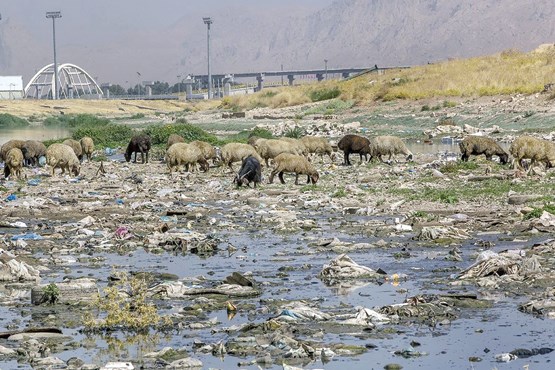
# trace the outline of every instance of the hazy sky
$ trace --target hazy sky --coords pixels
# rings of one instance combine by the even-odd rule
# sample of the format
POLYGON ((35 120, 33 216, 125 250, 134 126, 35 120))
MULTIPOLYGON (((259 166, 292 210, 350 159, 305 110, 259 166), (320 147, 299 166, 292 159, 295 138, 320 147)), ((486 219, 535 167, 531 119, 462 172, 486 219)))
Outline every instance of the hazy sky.
POLYGON ((215 39, 222 30, 224 22, 236 20, 238 16, 267 17, 288 16, 297 17, 314 12, 332 3, 332 0, 212 0, 198 1, 176 0, 0 0, 0 37, 3 29, 11 28, 10 36, 0 40, 0 54, 4 49, 4 71, 2 71, 2 55, 0 55, 0 74, 24 75, 24 83, 39 69, 52 61, 52 21, 45 18, 46 11, 62 11, 62 18, 56 20, 56 38, 58 63, 68 62, 80 65, 103 82, 107 81, 119 83, 134 79, 135 71, 147 71, 146 79, 167 80, 169 75, 176 75, 183 61, 166 59, 177 58, 169 53, 168 49, 183 48, 185 43, 198 44, 206 38, 206 27, 202 21, 202 16, 212 16, 216 22, 213 27, 215 39), (160 75, 155 74, 152 59, 142 58, 145 50, 160 54, 160 60, 156 62, 160 75), (165 39, 156 39, 158 34, 165 35, 165 39), (217 23, 223 24, 218 31, 217 23))

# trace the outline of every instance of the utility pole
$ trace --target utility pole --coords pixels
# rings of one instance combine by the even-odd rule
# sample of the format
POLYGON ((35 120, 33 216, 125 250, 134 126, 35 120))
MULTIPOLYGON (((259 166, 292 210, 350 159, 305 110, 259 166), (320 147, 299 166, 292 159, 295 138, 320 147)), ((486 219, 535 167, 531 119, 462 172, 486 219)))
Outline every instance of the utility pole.
POLYGON ((325 80, 329 79, 328 78, 327 67, 328 60, 326 59, 324 59, 325 65, 325 80))
POLYGON ((180 89, 181 79, 181 75, 177 75, 178 81, 178 97, 179 99, 180 89))
POLYGON ((212 99, 212 79, 210 65, 210 33, 211 25, 213 22, 210 17, 203 17, 203 21, 207 26, 207 53, 208 75, 208 99, 212 99))
POLYGON ((54 11, 52 12, 46 12, 46 18, 51 18, 53 23, 53 45, 54 67, 54 71, 53 92, 53 99, 56 100, 58 99, 58 72, 57 68, 56 49, 55 25, 55 19, 57 18, 61 18, 61 12, 59 11, 54 11))
MULTIPOLYGON (((283 86, 284 82, 283 77, 283 73, 281 76, 281 86, 283 86)), ((281 72, 283 72, 283 64, 281 64, 281 72)))

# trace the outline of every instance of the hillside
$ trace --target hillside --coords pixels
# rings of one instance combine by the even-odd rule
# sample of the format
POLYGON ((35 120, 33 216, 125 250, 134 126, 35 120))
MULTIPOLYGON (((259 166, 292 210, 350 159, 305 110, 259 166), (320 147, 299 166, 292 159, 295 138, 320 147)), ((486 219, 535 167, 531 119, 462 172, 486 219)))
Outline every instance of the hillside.
MULTIPOLYGON (((528 51, 541 44, 555 42, 555 2, 544 0, 461 2, 457 0, 338 0, 328 6, 313 5, 302 10, 247 8, 232 4, 214 10, 212 16, 215 20, 212 32, 213 73, 267 70, 278 70, 283 63, 285 69, 302 68, 323 68, 323 59, 329 59, 328 68, 348 66, 365 66, 377 64, 383 66, 416 65, 444 60, 492 54, 510 48, 528 51)), ((82 66, 103 82, 110 81, 125 85, 137 82, 136 71, 141 71, 144 79, 174 81, 178 73, 205 74, 206 35, 198 13, 185 13, 179 21, 162 27, 114 34, 111 38, 97 41, 91 36, 83 43, 72 41, 65 31, 59 42, 59 58, 82 66)), ((0 25, 0 66, 3 74, 23 74, 25 81, 39 68, 51 61, 51 44, 45 40, 38 40, 21 25, 5 18, 0 25)))

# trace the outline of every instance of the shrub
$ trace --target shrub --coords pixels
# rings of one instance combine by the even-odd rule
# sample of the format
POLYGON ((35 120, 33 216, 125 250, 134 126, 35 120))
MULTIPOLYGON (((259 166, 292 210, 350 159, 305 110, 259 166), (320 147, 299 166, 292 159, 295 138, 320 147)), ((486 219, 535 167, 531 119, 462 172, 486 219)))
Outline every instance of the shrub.
POLYGON ((220 142, 216 136, 208 133, 200 128, 187 123, 183 124, 152 125, 150 125, 143 129, 143 133, 149 135, 153 145, 166 145, 168 138, 171 134, 177 134, 183 137, 186 142, 197 140, 205 141, 214 144, 216 144, 220 142))
POLYGON ((316 102, 320 101, 333 99, 338 97, 341 93, 340 89, 336 86, 337 87, 329 88, 322 88, 313 90, 309 92, 309 96, 312 101, 312 102, 316 102))
POLYGON ((305 134, 304 130, 300 127, 296 126, 298 127, 291 128, 284 132, 284 136, 286 137, 293 138, 297 138, 297 139, 302 137, 306 135, 305 134))
POLYGON ((118 279, 116 285, 105 288, 103 298, 99 295, 92 305, 106 315, 103 319, 96 320, 91 313, 86 314, 84 318, 85 328, 90 331, 104 331, 113 330, 114 327, 120 327, 125 330, 139 332, 147 331, 151 327, 155 327, 162 323, 165 325, 170 322, 163 323, 164 319, 158 314, 156 306, 154 304, 147 302, 147 298, 148 286, 147 281, 143 278, 136 276, 130 278, 127 273, 117 273, 118 279), (120 290, 127 292, 127 294, 120 294, 120 290))
POLYGON ((101 118, 90 114, 80 114, 76 115, 62 115, 53 117, 49 117, 42 122, 46 126, 64 126, 75 129, 80 127, 87 126, 95 127, 100 126, 105 126, 111 123, 109 119, 105 118, 101 118))
POLYGON ((42 301, 48 304, 55 304, 59 299, 60 291, 58 287, 55 283, 51 283, 44 287, 43 292, 42 301))
POLYGON ((92 138, 97 148, 125 146, 133 135, 134 131, 131 127, 121 124, 109 124, 101 126, 89 125, 80 127, 75 130, 72 137, 77 140, 85 136, 88 136, 92 138))
POLYGON ((26 120, 7 113, 4 113, 0 114, 0 128, 24 127, 29 125, 29 122, 26 120))

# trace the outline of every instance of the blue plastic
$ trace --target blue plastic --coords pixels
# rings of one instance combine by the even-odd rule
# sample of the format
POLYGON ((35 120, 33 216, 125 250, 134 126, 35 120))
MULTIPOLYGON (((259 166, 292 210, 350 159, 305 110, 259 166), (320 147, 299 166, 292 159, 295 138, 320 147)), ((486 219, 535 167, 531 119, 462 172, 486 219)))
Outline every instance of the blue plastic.
POLYGON ((17 198, 18 197, 14 194, 10 194, 6 199, 8 201, 15 201, 17 198))

